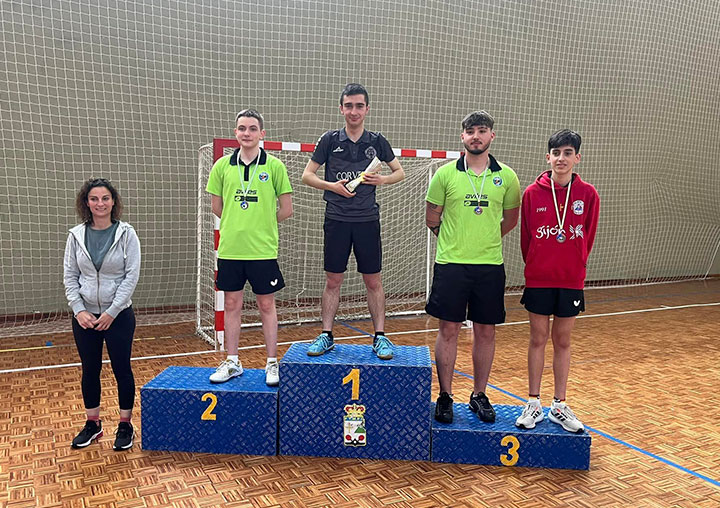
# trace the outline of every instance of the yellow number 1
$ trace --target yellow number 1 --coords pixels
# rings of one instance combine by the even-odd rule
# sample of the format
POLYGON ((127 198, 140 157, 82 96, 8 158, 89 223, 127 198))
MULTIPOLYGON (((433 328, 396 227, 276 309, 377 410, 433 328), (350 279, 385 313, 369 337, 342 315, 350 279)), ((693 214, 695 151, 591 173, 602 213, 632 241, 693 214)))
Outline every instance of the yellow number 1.
POLYGON ((215 408, 217 403, 217 396, 214 394, 209 392, 202 395, 201 399, 203 402, 209 399, 210 401, 208 406, 202 414, 201 420, 216 420, 217 415, 212 412, 215 408))
POLYGON ((360 376, 360 370, 356 368, 351 370, 349 374, 343 378, 343 385, 352 382, 352 387, 351 400, 359 400, 360 376))
POLYGON ((518 462, 519 458, 518 450, 520 446, 518 439, 514 436, 510 435, 507 435, 502 438, 501 443, 502 446, 509 446, 507 453, 500 455, 500 460, 503 465, 508 466, 514 466, 518 462))

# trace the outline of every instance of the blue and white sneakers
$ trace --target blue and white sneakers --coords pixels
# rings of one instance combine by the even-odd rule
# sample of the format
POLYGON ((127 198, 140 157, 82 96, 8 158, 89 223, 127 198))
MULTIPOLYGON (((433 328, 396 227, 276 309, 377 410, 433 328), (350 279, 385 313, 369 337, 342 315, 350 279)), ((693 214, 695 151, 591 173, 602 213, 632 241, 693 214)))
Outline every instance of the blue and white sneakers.
POLYGON ((320 356, 327 352, 335 348, 334 342, 327 333, 322 333, 317 336, 313 342, 309 347, 307 353, 308 356, 320 356))
POLYGON ((373 346, 373 350, 376 354, 378 358, 385 360, 393 359, 393 345, 391 341, 384 335, 378 335, 374 342, 373 346))

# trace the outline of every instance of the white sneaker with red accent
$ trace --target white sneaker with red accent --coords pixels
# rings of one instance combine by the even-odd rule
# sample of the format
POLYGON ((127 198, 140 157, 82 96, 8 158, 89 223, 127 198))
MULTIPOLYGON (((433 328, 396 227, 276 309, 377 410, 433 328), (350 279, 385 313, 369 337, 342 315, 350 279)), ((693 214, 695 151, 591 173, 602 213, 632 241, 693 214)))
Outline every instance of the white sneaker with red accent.
POLYGON ((577 418, 568 405, 563 402, 552 402, 548 415, 551 422, 561 425, 566 431, 577 433, 580 433, 584 431, 584 424, 577 418))
POLYGON ((520 416, 515 420, 515 425, 520 428, 531 429, 535 428, 536 424, 542 421, 544 418, 542 407, 539 399, 528 401, 520 416))

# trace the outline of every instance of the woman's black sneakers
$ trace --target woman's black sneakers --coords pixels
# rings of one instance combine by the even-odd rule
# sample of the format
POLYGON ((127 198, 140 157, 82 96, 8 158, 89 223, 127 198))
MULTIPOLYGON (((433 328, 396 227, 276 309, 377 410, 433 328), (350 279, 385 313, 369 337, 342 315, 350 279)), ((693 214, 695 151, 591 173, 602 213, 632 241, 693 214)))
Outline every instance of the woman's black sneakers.
POLYGON ((134 430, 132 425, 128 422, 123 422, 121 421, 118 426, 116 433, 116 438, 113 447, 114 450, 117 451, 127 450, 133 446, 134 430))
POLYGON ((98 439, 103 436, 102 423, 99 419, 98 421, 92 420, 87 420, 84 427, 80 432, 73 440, 71 444, 72 448, 83 448, 91 444, 92 441, 98 439))

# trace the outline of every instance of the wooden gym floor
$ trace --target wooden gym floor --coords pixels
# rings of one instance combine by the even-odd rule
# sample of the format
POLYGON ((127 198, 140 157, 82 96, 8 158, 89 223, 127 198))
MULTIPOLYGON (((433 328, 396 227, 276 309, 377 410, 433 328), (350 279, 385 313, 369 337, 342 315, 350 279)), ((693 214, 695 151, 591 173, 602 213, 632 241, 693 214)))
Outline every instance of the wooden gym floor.
MULTIPOLYGON (((155 507, 227 506, 232 507, 357 507, 508 506, 526 508, 553 506, 589 507, 622 506, 720 507, 720 279, 705 281, 586 291, 587 311, 575 326, 568 401, 592 433, 591 468, 587 472, 411 462, 291 457, 237 456, 143 451, 138 394, 134 421, 139 436, 130 452, 113 452, 111 447, 118 418, 114 380, 107 364, 103 370, 103 414, 106 436, 83 450, 72 450, 68 444, 84 422, 77 354, 70 334, 49 334, 1 340, 0 348, 0 507, 62 506, 155 507)), ((208 345, 194 335, 192 323, 138 328, 134 350, 134 371, 138 389, 169 365, 216 366, 225 355, 210 351, 208 345)), ((527 316, 514 295, 507 298, 508 322, 497 329, 497 350, 488 392, 492 403, 521 404, 527 393, 526 378, 527 316)), ((436 320, 424 316, 388 319, 386 330, 396 344, 435 346, 436 320)), ((454 386, 455 400, 465 402, 471 390, 470 330, 462 330, 454 386)), ((243 331, 241 359, 246 367, 261 368, 265 363, 260 330, 243 331)), ((373 326, 367 321, 336 324, 335 335, 351 342, 367 342, 373 326)), ((312 339, 317 332, 317 325, 282 327, 280 342, 312 339)), ((547 348, 542 391, 545 406, 552 394, 551 345, 547 348)))

